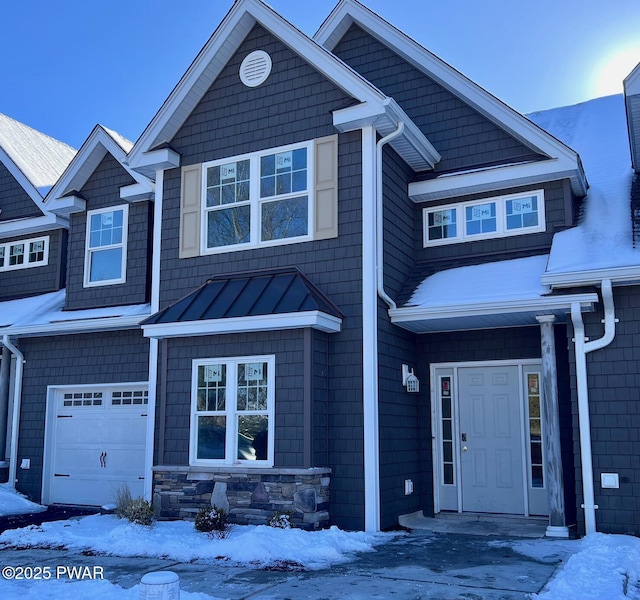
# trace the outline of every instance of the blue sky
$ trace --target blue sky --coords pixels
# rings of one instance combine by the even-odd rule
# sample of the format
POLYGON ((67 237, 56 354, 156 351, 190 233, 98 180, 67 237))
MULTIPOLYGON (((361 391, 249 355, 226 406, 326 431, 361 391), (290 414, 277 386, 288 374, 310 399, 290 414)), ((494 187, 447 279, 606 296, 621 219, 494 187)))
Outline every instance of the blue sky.
MULTIPOLYGON (((233 0, 31 0, 18 2, 3 3, 3 20, 0 36, 1 73, 0 112, 78 148, 98 122, 135 141, 231 6, 233 0)), ((477 83, 522 113, 570 104, 621 91, 621 80, 640 59, 640 0, 632 0, 472 0, 363 0, 365 4, 477 83)), ((338 0, 269 0, 272 7, 308 35, 313 35, 338 0)))

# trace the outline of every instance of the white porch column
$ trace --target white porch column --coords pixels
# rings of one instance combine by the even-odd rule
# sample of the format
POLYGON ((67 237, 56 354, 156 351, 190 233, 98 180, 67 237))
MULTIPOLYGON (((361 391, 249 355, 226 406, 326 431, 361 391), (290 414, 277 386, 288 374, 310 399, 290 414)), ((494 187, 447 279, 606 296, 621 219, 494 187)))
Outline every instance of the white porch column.
POLYGON ((556 359, 554 332, 553 324, 555 320, 555 315, 543 315, 537 317, 541 330, 542 380, 542 421, 545 473, 546 486, 548 491, 549 513, 549 524, 545 534, 550 537, 569 537, 565 516, 564 487, 561 454, 556 359))

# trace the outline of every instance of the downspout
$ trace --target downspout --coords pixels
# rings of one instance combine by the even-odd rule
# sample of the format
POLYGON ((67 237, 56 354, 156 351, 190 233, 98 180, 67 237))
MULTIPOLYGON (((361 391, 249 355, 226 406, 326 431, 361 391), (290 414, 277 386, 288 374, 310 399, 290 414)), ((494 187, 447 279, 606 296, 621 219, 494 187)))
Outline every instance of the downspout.
POLYGON ((384 145, 403 133, 404 129, 404 122, 399 122, 397 129, 393 132, 382 138, 377 142, 376 149, 376 271, 377 289, 379 297, 387 304, 390 309, 396 309, 396 303, 389 297, 384 288, 383 266, 384 254, 383 234, 384 230, 383 224, 383 214, 382 153, 384 145))
POLYGON ((24 355, 16 346, 11 343, 8 335, 3 335, 2 343, 16 358, 16 365, 12 413, 12 423, 9 465, 9 478, 8 482, 10 486, 15 488, 17 469, 18 437, 19 429, 19 420, 21 408, 22 385, 23 375, 24 355))
POLYGON ((581 461, 582 465, 583 493, 584 502, 582 506, 585 517, 585 530, 587 534, 596 532, 596 524, 595 511, 598 507, 595 503, 591 441, 586 358, 586 354, 603 348, 612 342, 615 336, 615 309, 613 297, 611 280, 605 278, 601 285, 602 295, 604 306, 604 324, 605 330, 602 338, 591 341, 587 341, 579 302, 574 302, 571 306, 571 314, 574 330, 574 340, 576 355, 576 370, 581 461))

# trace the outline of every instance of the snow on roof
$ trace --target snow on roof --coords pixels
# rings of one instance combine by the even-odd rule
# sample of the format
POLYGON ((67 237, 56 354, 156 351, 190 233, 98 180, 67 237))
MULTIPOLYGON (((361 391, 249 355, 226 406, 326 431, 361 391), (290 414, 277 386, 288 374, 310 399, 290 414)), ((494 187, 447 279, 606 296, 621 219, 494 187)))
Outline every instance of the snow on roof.
POLYGON ((0 302, 0 328, 5 328, 28 319, 29 320, 33 319, 44 312, 58 308, 62 308, 64 304, 65 293, 64 289, 59 291, 19 299, 0 302))
POLYGON ((554 235, 547 273, 556 274, 640 265, 640 251, 633 247, 630 201, 632 173, 624 100, 622 94, 597 99, 571 106, 542 111, 528 115, 530 119, 579 153, 590 185, 579 226, 554 235))
POLYGON ((426 278, 417 288, 405 306, 436 307, 452 305, 468 304, 472 306, 480 303, 537 299, 549 293, 550 289, 540 283, 547 263, 548 255, 531 257, 487 263, 478 265, 455 268, 436 273, 426 278))
POLYGON ((129 140, 120 134, 116 131, 101 125, 105 132, 107 132, 122 149, 127 153, 130 151, 134 144, 134 143, 129 140))
POLYGON ((73 148, 5 115, 0 112, 0 147, 9 157, 38 191, 44 197, 63 172, 72 159, 76 152, 73 148))

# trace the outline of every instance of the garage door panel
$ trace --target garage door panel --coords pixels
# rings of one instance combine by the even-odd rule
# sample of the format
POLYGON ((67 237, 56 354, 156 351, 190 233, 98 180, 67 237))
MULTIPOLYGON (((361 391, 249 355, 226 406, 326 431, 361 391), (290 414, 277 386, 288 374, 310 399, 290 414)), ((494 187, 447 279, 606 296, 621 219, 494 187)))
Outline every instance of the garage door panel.
POLYGON ((116 490, 126 484, 134 497, 142 496, 144 492, 144 481, 148 392, 139 386, 119 386, 66 390, 58 390, 55 396, 56 410, 50 425, 53 430, 53 447, 51 455, 50 482, 50 503, 97 505, 113 502, 116 490))

